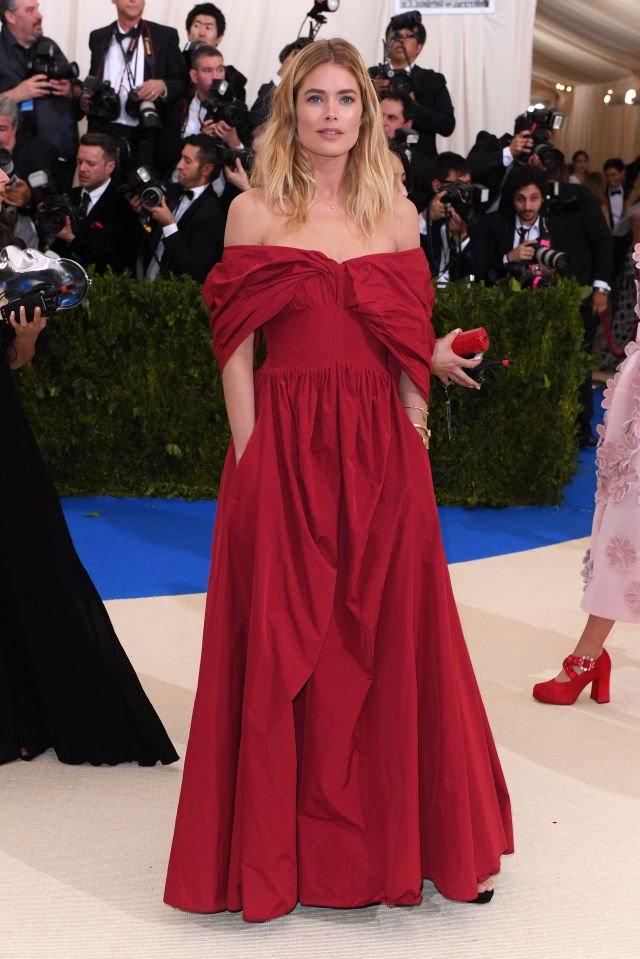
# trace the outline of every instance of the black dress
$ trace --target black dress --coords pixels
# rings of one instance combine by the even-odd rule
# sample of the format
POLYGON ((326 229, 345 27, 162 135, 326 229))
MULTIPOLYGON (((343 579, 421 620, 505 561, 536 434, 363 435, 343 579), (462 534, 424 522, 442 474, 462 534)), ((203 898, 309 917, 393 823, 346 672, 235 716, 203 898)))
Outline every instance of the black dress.
POLYGON ((101 599, 75 551, 54 486, 16 394, 10 368, 0 348, 0 407, 2 424, 0 470, 0 762, 9 762, 27 753, 30 758, 53 746, 59 760, 68 763, 113 764, 132 760, 144 765, 173 763, 179 758, 118 640, 101 599))

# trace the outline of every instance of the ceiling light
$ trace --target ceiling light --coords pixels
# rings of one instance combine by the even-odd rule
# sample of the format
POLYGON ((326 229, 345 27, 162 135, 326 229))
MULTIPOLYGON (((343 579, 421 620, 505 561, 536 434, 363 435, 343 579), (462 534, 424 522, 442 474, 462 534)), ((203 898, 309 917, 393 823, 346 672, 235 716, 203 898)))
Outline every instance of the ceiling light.
POLYGON ((624 96, 624 102, 629 105, 633 104, 636 98, 637 93, 634 88, 629 88, 626 92, 624 96))
POLYGON ((604 104, 608 104, 611 102, 612 96, 610 92, 606 92, 608 93, 604 95, 603 100, 604 104))
POLYGON ((565 87, 567 93, 569 93, 573 92, 573 88, 572 85, 567 85, 566 88, 565 87))

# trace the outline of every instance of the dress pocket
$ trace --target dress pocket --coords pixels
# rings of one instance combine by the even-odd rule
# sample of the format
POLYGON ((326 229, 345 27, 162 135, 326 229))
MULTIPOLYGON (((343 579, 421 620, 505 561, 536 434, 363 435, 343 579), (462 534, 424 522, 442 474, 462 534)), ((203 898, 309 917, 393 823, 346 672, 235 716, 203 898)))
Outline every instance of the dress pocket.
MULTIPOLYGON (((255 458, 254 454, 257 447, 259 424, 259 418, 258 418, 241 457, 235 464, 233 479, 233 485, 234 487, 247 471, 247 465, 251 460, 255 458)), ((234 458, 235 456, 235 446, 234 448, 234 458)))

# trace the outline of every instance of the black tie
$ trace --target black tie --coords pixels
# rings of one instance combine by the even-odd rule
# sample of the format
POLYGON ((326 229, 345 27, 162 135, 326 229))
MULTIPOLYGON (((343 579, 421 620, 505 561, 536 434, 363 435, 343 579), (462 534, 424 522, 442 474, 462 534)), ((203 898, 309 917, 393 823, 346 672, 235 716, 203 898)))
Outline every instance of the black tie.
POLYGON ((190 189, 189 189, 182 191, 182 198, 187 197, 189 201, 192 201, 194 197, 194 191, 190 189))
POLYGON ((520 243, 524 243, 526 240, 529 232, 529 228, 525 228, 521 226, 522 227, 517 227, 517 231, 520 239, 520 243))
POLYGON ((616 190, 610 190, 609 193, 610 196, 621 195, 622 195, 622 189, 618 189, 616 190))
POLYGON ((88 212, 88 208, 91 201, 90 196, 88 192, 83 190, 80 201, 79 207, 79 211, 82 218, 86 217, 88 212))

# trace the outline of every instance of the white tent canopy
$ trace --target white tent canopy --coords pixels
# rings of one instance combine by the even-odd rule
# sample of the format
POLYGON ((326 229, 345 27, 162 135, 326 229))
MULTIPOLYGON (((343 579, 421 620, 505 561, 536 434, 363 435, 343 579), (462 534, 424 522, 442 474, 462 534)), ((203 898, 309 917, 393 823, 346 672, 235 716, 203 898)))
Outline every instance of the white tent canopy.
MULTIPOLYGON (((604 106, 601 98, 608 87, 621 92, 634 85, 640 90, 639 66, 640 0, 537 0, 522 0, 496 0, 496 13, 483 15, 442 15, 425 17, 429 38, 418 62, 445 73, 456 111, 457 127, 452 137, 440 142, 440 147, 467 153, 480 127, 499 134, 512 128, 513 118, 530 104, 532 72, 535 95, 559 106, 569 117, 558 143, 567 153, 580 146, 589 148, 596 163, 614 152, 629 158, 640 151, 640 107, 604 106), (556 94, 555 82, 574 84, 575 94, 556 94)), ((311 0, 218 0, 229 24, 221 47, 226 59, 249 77, 248 95, 251 100, 260 84, 275 74, 279 49, 296 37, 311 0)), ((114 20, 115 9, 110 0, 40 0, 46 33, 56 39, 70 58, 78 61, 84 76, 89 64, 87 40, 90 30, 114 20)), ((344 36, 356 44, 369 64, 379 61, 383 31, 394 8, 393 0, 342 0, 338 12, 329 15, 319 37, 344 36)), ((145 15, 149 19, 175 26, 185 40, 184 22, 193 0, 147 0, 145 15)))

